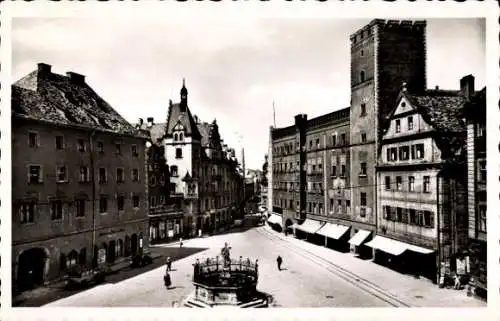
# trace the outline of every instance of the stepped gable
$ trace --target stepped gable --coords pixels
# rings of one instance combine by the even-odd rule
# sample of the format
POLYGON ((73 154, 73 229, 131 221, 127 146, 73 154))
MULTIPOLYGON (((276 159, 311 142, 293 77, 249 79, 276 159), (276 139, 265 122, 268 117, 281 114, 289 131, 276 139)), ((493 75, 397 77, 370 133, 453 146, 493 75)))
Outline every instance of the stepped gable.
POLYGON ((42 121, 50 123, 92 129, 124 135, 128 135, 140 137, 144 136, 132 125, 128 122, 91 88, 85 81, 85 76, 69 71, 66 76, 52 73, 50 65, 41 63, 36 70, 12 84, 12 117, 42 121))

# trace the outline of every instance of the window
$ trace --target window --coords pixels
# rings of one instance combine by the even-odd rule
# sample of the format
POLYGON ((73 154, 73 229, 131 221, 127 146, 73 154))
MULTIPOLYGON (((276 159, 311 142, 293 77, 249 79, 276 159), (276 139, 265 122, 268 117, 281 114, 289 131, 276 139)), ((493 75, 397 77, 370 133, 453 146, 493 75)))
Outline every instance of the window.
POLYGON ((364 55, 364 50, 361 50, 360 55, 362 58, 364 55))
POLYGON ((426 193, 430 193, 430 176, 424 176, 423 185, 423 192, 426 193))
POLYGON ((106 168, 99 168, 99 183, 101 183, 102 184, 107 182, 107 173, 106 168))
POLYGON ((414 176, 410 176, 409 179, 408 184, 408 188, 410 192, 414 192, 415 190, 415 178, 414 176))
POLYGON ((485 136, 486 129, 486 125, 485 124, 477 123, 476 126, 476 137, 481 137, 485 136))
POLYGON ((23 224, 32 223, 34 222, 35 208, 35 203, 33 202, 29 202, 21 205, 20 212, 20 223, 23 224))
POLYGON ((361 142, 364 143, 366 142, 366 133, 362 132, 361 135, 361 142))
POLYGON ((367 202, 367 197, 365 192, 361 192, 360 195, 360 205, 362 206, 366 206, 367 202))
POLYGON ((362 84, 365 80, 365 71, 363 70, 361 71, 360 72, 360 81, 362 84))
POLYGON ((485 232, 487 231, 486 218, 486 205, 479 205, 479 217, 478 215, 479 222, 478 227, 480 232, 485 232))
POLYGON ((66 182, 67 180, 67 170, 66 166, 57 166, 56 172, 57 171, 56 175, 57 179, 57 182, 66 182))
POLYGON ((178 159, 182 158, 182 149, 180 148, 176 148, 176 158, 178 159))
POLYGON ((43 182, 42 167, 39 165, 30 165, 29 168, 29 174, 28 172, 29 179, 29 183, 32 184, 41 183, 43 182))
POLYGON ((424 157, 424 144, 415 144, 417 145, 412 145, 411 153, 412 155, 412 159, 423 159, 424 157))
POLYGON ((393 147, 395 148, 388 148, 387 151, 387 161, 397 161, 397 148, 393 147))
POLYGON ((320 139, 316 139, 316 148, 318 148, 319 150, 320 146, 320 139))
POLYGON ((77 150, 80 152, 85 152, 86 149, 85 142, 83 139, 77 139, 77 150))
POLYGON ((151 186, 155 186, 156 184, 156 176, 152 175, 150 178, 150 184, 151 186))
POLYGON ((423 211, 423 226, 428 227, 433 227, 433 213, 430 211, 423 211))
POLYGON ((367 167, 366 162, 361 162, 363 163, 360 163, 361 168, 360 175, 362 176, 366 176, 367 174, 367 167))
POLYGON ((360 112, 360 116, 366 116, 366 105, 365 103, 361 103, 360 112))
POLYGON ((401 131, 401 122, 398 118, 395 122, 396 126, 395 129, 396 133, 400 133, 401 131))
POLYGON ((99 209, 101 214, 107 213, 108 209, 108 201, 107 196, 103 195, 100 195, 99 202, 99 209))
POLYGON ((134 195, 132 198, 133 207, 135 208, 139 208, 140 202, 140 197, 138 195, 134 195))
POLYGON ((62 136, 56 136, 56 149, 60 150, 64 149, 64 137, 62 136))
POLYGON ((336 177, 337 171, 336 165, 332 165, 331 170, 331 175, 334 177, 336 177))
POLYGON ((116 143, 115 146, 115 151, 117 155, 121 155, 121 143, 116 143))
POLYGON ((55 200, 50 202, 51 218, 53 220, 62 220, 63 210, 63 206, 61 201, 59 200, 55 200))
POLYGON ((341 165, 341 172, 340 176, 343 177, 345 177, 346 171, 346 165, 341 165))
POLYGON ((402 177, 400 176, 396 176, 396 188, 399 192, 400 191, 402 190, 402 177))
POLYGON ((334 199, 330 199, 330 211, 333 212, 334 210, 334 199))
POLYGON ((76 213, 76 217, 84 217, 85 215, 85 200, 83 199, 78 199, 75 201, 76 213))
POLYGON ((401 207, 397 207, 396 210, 396 221, 398 222, 402 222, 403 220, 403 209, 401 207))
POLYGON ((478 160, 479 168, 479 182, 484 182, 484 184, 487 180, 487 179, 486 160, 480 160, 479 162, 478 160))
POLYGON ((79 182, 83 183, 88 182, 89 182, 89 171, 88 167, 84 166, 80 166, 79 175, 79 182))
POLYGON ((30 148, 40 147, 39 146, 39 138, 38 133, 33 132, 29 132, 28 135, 28 143, 30 148))
POLYGON ((415 209, 409 209, 409 223, 415 225, 417 224, 417 217, 416 213, 417 214, 415 209))
POLYGON ((345 134, 341 134, 341 145, 345 145, 347 143, 346 140, 346 134, 344 133, 345 134))
POLYGON ((159 182, 161 186, 164 186, 165 182, 165 178, 164 175, 160 175, 159 182))
POLYGON ((408 160, 410 156, 409 153, 409 146, 403 146, 399 147, 399 159, 403 161, 408 160))
POLYGON ((131 149, 132 155, 133 157, 137 157, 138 155, 137 147, 136 145, 132 145, 131 149))
POLYGON ((410 115, 407 119, 408 125, 408 129, 409 131, 413 130, 413 117, 411 116, 410 115))
POLYGON ((292 209, 293 209, 293 200, 289 200, 289 208, 292 209))
POLYGON ((323 204, 321 203, 318 204, 319 208, 319 214, 323 214, 324 213, 323 208, 323 204))
POLYGON ((346 213, 349 214, 350 214, 351 208, 351 204, 350 202, 352 201, 349 200, 344 201, 346 202, 346 213))
POLYGON ((100 153, 104 153, 104 146, 103 142, 97 142, 97 151, 100 153))
POLYGON ((333 135, 332 136, 332 146, 336 146, 337 142, 337 135, 335 134, 333 135))
POLYGON ((117 207, 118 211, 123 211, 124 209, 125 197, 123 195, 119 195, 117 198, 117 207))
POLYGON ((122 168, 117 168, 116 171, 116 179, 118 183, 123 183, 124 181, 124 169, 122 168))
POLYGON ((137 182, 139 181, 139 170, 137 169, 132 169, 132 181, 137 182))
POLYGON ((179 132, 179 140, 182 141, 183 141, 184 136, 182 131, 180 134, 179 132))
POLYGON ((385 176, 385 188, 386 190, 390 190, 391 188, 391 180, 390 176, 385 176))

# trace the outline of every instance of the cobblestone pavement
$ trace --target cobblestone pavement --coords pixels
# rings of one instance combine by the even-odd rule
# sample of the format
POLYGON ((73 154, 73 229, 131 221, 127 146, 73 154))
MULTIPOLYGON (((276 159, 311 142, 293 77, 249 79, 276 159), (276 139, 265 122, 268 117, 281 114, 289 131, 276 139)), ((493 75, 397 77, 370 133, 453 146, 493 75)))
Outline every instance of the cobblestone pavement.
MULTIPOLYGON (((441 289, 427 281, 406 276, 368 261, 360 260, 348 253, 340 253, 296 239, 291 236, 286 237, 265 227, 259 227, 239 233, 232 233, 184 241, 185 247, 210 248, 177 261, 173 263, 172 288, 168 290, 163 286, 164 265, 158 268, 115 284, 107 284, 49 304, 49 306, 89 306, 98 307, 109 306, 132 307, 142 306, 157 307, 170 307, 181 304, 182 300, 194 290, 191 282, 192 274, 192 265, 195 259, 218 255, 226 241, 232 247, 231 256, 255 259, 259 259, 259 290, 273 296, 272 306, 277 307, 385 307, 410 305, 415 306, 485 306, 484 302, 466 296, 465 292, 441 289), (276 258, 279 255, 283 257, 283 271, 277 271, 276 258), (338 264, 357 276, 339 274, 338 264)), ((171 244, 164 247, 175 247, 179 244, 171 244)))

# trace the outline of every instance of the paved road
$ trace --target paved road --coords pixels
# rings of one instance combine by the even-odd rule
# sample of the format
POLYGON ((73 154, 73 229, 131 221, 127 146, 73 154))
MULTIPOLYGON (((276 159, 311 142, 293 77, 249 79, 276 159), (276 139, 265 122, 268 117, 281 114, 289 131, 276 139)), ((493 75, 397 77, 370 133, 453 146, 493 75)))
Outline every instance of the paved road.
POLYGON ((323 264, 301 254, 288 251, 284 246, 285 242, 268 237, 262 234, 262 228, 258 228, 239 233, 234 233, 190 240, 184 243, 186 247, 208 247, 209 249, 178 261, 173 266, 172 278, 173 288, 168 290, 163 285, 162 279, 164 272, 164 266, 115 284, 106 284, 53 303, 48 306, 89 306, 98 307, 118 306, 122 307, 129 306, 171 307, 176 303, 180 303, 193 289, 191 282, 192 272, 192 264, 195 259, 218 255, 222 246, 227 242, 232 246, 232 257, 240 256, 259 259, 259 269, 260 275, 258 289, 273 296, 273 306, 282 307, 374 307, 391 306, 388 302, 374 295, 363 290, 333 273, 323 264), (277 271, 275 259, 279 254, 284 258, 283 271, 277 271))

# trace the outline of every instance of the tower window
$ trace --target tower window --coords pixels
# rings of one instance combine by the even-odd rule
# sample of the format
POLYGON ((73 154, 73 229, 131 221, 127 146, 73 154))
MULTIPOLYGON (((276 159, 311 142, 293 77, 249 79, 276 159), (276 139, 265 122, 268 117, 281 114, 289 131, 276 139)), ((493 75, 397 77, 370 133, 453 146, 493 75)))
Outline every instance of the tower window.
POLYGON ((366 114, 366 105, 367 104, 363 103, 361 105, 361 116, 365 116, 366 114))
POLYGON ((365 72, 363 69, 360 73, 360 81, 362 84, 365 80, 365 72))
POLYGON ((364 55, 364 50, 361 50, 360 55, 362 58, 364 55))
POLYGON ((182 158, 182 149, 180 148, 176 148, 176 158, 178 159, 182 158))

